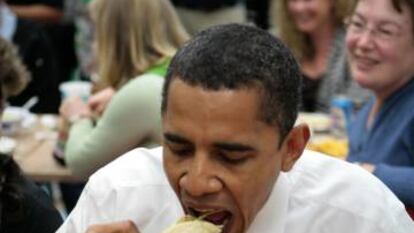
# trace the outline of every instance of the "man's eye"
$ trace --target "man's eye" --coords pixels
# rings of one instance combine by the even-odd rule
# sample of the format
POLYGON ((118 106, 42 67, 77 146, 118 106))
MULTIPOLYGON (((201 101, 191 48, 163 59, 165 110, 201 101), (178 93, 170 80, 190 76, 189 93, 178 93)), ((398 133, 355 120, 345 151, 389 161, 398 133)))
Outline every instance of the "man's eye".
POLYGON ((172 146, 169 147, 171 152, 175 155, 182 157, 184 156, 188 156, 192 154, 193 153, 193 149, 190 147, 170 147, 172 146))
POLYGON ((224 162, 228 164, 234 165, 238 165, 243 163, 247 161, 248 160, 248 156, 242 155, 227 154, 223 153, 219 153, 219 158, 224 162))

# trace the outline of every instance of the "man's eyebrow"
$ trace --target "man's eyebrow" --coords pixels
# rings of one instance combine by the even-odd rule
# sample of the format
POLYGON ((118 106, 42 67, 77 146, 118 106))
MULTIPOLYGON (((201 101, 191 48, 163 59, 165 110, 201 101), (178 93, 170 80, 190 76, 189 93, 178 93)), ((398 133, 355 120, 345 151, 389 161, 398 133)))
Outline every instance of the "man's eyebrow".
POLYGON ((213 144, 216 148, 228 151, 235 152, 243 152, 256 151, 256 149, 255 148, 251 146, 238 143, 220 142, 218 142, 213 144))
POLYGON ((170 133, 166 132, 168 133, 164 133, 164 138, 168 141, 173 143, 186 144, 191 144, 191 142, 187 139, 184 137, 177 134, 170 133))

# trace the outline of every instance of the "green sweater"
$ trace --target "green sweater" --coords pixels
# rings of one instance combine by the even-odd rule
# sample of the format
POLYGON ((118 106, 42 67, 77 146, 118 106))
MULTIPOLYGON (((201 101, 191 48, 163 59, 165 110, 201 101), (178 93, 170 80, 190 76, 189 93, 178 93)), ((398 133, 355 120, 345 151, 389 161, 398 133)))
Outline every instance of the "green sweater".
POLYGON ((85 119, 77 121, 70 129, 69 136, 65 149, 65 159, 68 166, 76 175, 83 176, 91 175, 95 171, 124 153, 136 147, 153 147, 159 145, 161 141, 161 118, 160 114, 161 96, 162 88, 167 67, 167 63, 153 68, 144 74, 137 77, 125 84, 114 96, 96 125, 95 127, 91 119, 85 119))

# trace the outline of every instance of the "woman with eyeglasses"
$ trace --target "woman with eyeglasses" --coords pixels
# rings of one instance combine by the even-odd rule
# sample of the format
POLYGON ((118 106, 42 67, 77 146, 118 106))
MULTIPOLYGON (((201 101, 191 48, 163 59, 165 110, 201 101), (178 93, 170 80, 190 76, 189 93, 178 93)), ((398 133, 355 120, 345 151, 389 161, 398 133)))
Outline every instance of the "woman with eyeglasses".
POLYGON ((350 20, 346 40, 346 44, 352 75, 355 81, 363 87, 373 91, 374 96, 359 112, 350 128, 349 134, 350 144, 348 160, 357 163, 380 179, 408 206, 414 206, 414 79, 414 0, 359 0, 350 20))
POLYGON ((329 112, 331 100, 334 95, 343 94, 353 97, 356 102, 362 102, 369 94, 367 91, 363 90, 356 85, 349 76, 346 60, 344 45, 345 27, 344 21, 348 14, 354 0, 273 0, 272 7, 273 23, 279 36, 293 51, 300 64, 303 75, 302 106, 302 110, 307 111, 316 111, 329 112))

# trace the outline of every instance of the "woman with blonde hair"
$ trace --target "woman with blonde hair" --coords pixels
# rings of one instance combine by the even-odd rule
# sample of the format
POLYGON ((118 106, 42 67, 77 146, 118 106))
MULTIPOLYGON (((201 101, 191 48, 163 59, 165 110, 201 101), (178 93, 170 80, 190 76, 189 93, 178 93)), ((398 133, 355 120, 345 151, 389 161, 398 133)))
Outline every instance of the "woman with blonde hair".
POLYGON ((163 79, 169 62, 178 47, 184 43, 188 37, 168 0, 93 0, 90 5, 91 16, 95 24, 95 39, 94 46, 96 50, 98 79, 97 85, 101 91, 90 98, 89 105, 85 103, 79 98, 70 98, 61 105, 61 116, 72 123, 64 153, 67 165, 78 175, 86 176, 92 173, 97 169, 124 153, 138 146, 150 147, 159 144, 161 140, 160 118, 159 114, 161 93, 163 79), (103 112, 95 124, 96 111, 103 112))
POLYGON ((272 20, 279 36, 293 51, 300 64, 304 78, 302 95, 303 101, 303 110, 308 111, 328 111, 330 106, 330 101, 335 94, 353 94, 355 97, 364 99, 367 92, 359 88, 348 75, 344 46, 345 28, 345 20, 354 4, 354 0, 274 0, 272 4, 272 20))
POLYGON ((177 48, 187 39, 187 35, 177 17, 171 5, 168 1, 162 0, 151 1, 147 0, 119 0, 115 1, 105 0, 95 0, 91 2, 90 8, 92 20, 95 22, 96 33, 96 41, 98 73, 100 77, 101 84, 105 86, 111 86, 117 89, 135 76, 144 72, 156 64, 164 62, 166 58, 170 58, 174 55, 177 48))

